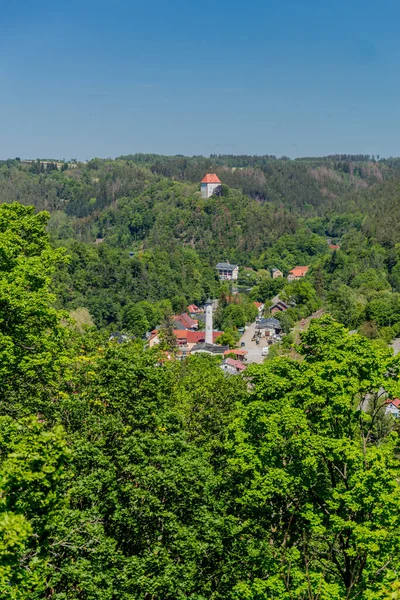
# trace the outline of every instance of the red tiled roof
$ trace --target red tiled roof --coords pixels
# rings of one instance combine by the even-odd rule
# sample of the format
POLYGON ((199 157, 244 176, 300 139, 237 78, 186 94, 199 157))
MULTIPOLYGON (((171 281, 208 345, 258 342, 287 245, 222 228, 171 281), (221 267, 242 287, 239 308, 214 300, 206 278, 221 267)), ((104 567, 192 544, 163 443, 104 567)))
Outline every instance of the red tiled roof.
POLYGON ((263 303, 259 302, 256 302, 255 300, 254 305, 258 308, 259 308, 263 306, 263 303))
POLYGON ((392 400, 391 399, 387 399, 386 402, 386 404, 393 404, 396 408, 400 408, 400 399, 398 398, 392 400))
POLYGON ((180 323, 185 327, 189 329, 194 327, 198 325, 198 321, 193 319, 186 313, 181 313, 183 314, 173 316, 173 321, 176 322, 180 323))
POLYGON ((239 349, 229 349, 224 352, 225 355, 232 353, 238 356, 245 356, 248 352, 247 350, 239 349))
POLYGON ((221 182, 217 176, 216 174, 206 174, 201 183, 221 183, 221 182))
POLYGON ((329 247, 330 249, 335 250, 336 250, 340 249, 340 246, 336 244, 330 244, 329 247))
POLYGON ((227 358, 225 362, 227 364, 236 368, 237 369, 242 371, 246 369, 246 365, 239 361, 231 358, 227 358))
POLYGON ((201 312, 200 308, 195 305, 196 304, 192 304, 188 306, 187 309, 189 313, 194 313, 201 312))
POLYGON ((309 267, 307 266, 297 266, 291 270, 290 273, 296 277, 302 277, 306 274, 309 269, 309 267))
MULTIPOLYGON (((184 340, 188 343, 199 343, 205 341, 205 331, 200 331, 178 330, 174 330, 175 337, 179 340, 184 340)), ((215 342, 216 338, 224 333, 220 331, 213 331, 213 342, 215 342)))

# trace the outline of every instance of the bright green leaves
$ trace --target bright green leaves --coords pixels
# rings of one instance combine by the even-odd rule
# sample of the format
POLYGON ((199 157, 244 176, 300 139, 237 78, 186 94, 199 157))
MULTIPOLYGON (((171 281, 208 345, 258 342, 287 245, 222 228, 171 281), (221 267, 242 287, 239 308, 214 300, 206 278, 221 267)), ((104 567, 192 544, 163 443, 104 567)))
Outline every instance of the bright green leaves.
POLYGON ((60 315, 52 306, 55 299, 49 289, 52 276, 58 263, 63 259, 63 251, 51 249, 45 229, 45 225, 48 217, 47 213, 35 214, 33 207, 25 207, 18 204, 7 205, 3 203, 0 207, 0 397, 2 404, 2 411, 11 414, 23 413, 41 409, 41 402, 53 382, 58 368, 63 360, 63 347, 67 332, 65 328, 60 326, 60 315))
POLYGON ((396 507, 400 501, 400 487, 397 480, 396 439, 386 431, 377 439, 373 423, 382 404, 382 398, 367 416, 362 409, 381 395, 383 389, 398 389, 398 361, 391 353, 358 336, 350 336, 342 326, 325 317, 319 321, 314 321, 303 335, 299 350, 305 358, 300 362, 282 358, 248 370, 254 389, 231 429, 229 472, 232 481, 233 511, 244 522, 256 548, 261 552, 267 538, 271 561, 267 571, 261 564, 257 552, 247 553, 245 567, 270 583, 264 585, 265 595, 258 596, 253 585, 246 584, 245 598, 286 598, 278 584, 270 585, 278 575, 285 583, 287 598, 369 598, 373 590, 378 593, 395 572, 400 555, 400 516, 396 507))
POLYGON ((24 600, 43 597, 49 557, 49 540, 48 535, 51 521, 61 504, 62 493, 61 488, 64 476, 64 467, 69 458, 70 453, 67 447, 63 429, 46 430, 36 419, 26 419, 16 422, 7 417, 0 417, 0 596, 5 599, 24 600))

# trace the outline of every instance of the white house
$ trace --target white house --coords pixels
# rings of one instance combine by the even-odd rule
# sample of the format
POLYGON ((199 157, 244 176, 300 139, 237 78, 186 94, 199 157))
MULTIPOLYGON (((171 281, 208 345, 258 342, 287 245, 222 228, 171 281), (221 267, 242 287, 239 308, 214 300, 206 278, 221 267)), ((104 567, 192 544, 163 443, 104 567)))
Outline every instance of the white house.
POLYGON ((231 358, 226 358, 228 359, 225 359, 220 367, 225 373, 233 374, 237 374, 241 373, 246 369, 246 365, 242 362, 231 358))
POLYGON ((391 414, 394 418, 399 418, 400 416, 400 399, 395 399, 391 400, 389 398, 386 402, 386 412, 387 414, 391 414))
POLYGON ((221 190, 221 182, 216 174, 206 174, 201 183, 201 194, 202 198, 207 199, 214 194, 218 194, 221 190))
POLYGON ((231 264, 228 262, 219 262, 216 266, 220 280, 238 280, 239 266, 237 265, 231 264))

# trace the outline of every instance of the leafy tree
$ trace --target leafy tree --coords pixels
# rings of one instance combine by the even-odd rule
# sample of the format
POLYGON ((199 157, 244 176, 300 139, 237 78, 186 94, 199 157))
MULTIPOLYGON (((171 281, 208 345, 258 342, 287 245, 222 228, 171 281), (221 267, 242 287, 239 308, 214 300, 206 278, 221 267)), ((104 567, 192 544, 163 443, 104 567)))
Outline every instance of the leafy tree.
POLYGON ((70 455, 63 430, 59 426, 50 431, 34 418, 25 418, 19 421, 14 421, 9 417, 0 417, 0 491, 1 495, 0 510, 0 593, 2 598, 12 600, 39 599, 45 596, 47 574, 51 569, 51 542, 49 532, 52 524, 63 504, 63 479, 65 475, 65 465, 70 455))
POLYGON ((213 367, 200 357, 187 364, 182 377, 177 378, 179 364, 163 360, 163 352, 143 350, 139 343, 106 346, 89 355, 78 356, 74 370, 74 391, 67 386, 60 393, 60 416, 70 430, 73 441, 72 468, 75 474, 68 493, 69 506, 53 524, 52 567, 47 586, 54 598, 82 599, 144 598, 151 597, 170 599, 199 596, 212 597, 216 587, 214 568, 220 557, 225 526, 216 494, 218 479, 209 462, 207 451, 200 446, 203 442, 216 452, 221 446, 224 426, 230 419, 230 408, 235 400, 237 384, 228 381, 220 369, 213 367), (205 386, 204 368, 210 371, 209 385, 205 386))
POLYGON ((319 598, 330 599, 379 597, 388 584, 396 578, 399 542, 397 505, 400 497, 400 488, 396 476, 397 462, 394 456, 395 438, 390 434, 376 444, 375 423, 382 404, 379 399, 383 385, 392 394, 398 393, 399 360, 388 351, 357 335, 349 335, 342 326, 326 317, 318 321, 312 321, 302 340, 299 350, 303 357, 301 362, 279 357, 251 369, 253 392, 232 426, 232 436, 228 446, 230 453, 228 475, 234 484, 229 493, 235 498, 231 509, 241 524, 235 547, 247 576, 234 583, 234 597, 319 598), (375 408, 368 414, 363 410, 372 400, 375 408))
POLYGON ((274 314, 274 318, 278 319, 283 329, 284 333, 289 334, 290 330, 294 327, 294 321, 292 317, 286 311, 284 312, 279 312, 274 314))
POLYGON ((254 294, 251 296, 256 300, 262 302, 272 298, 276 295, 281 291, 285 284, 285 280, 282 278, 278 278, 272 279, 263 280, 257 287, 254 294))
POLYGON ((333 316, 349 327, 356 327, 363 318, 362 307, 358 301, 354 290, 345 285, 341 285, 336 289, 329 293, 328 297, 329 307, 333 316))
POLYGON ((315 289, 310 282, 303 280, 297 280, 293 282, 286 284, 281 296, 286 302, 295 306, 303 305, 307 305, 310 313, 315 311, 318 307, 319 303, 315 289))
POLYGON ((149 329, 149 322, 146 317, 146 314, 143 308, 138 304, 132 305, 127 308, 124 315, 123 322, 124 326, 136 336, 141 338, 149 329))
POLYGON ((238 337, 237 333, 232 329, 227 328, 224 332, 224 333, 218 336, 215 341, 218 344, 225 346, 230 346, 228 347, 233 348, 235 347, 237 343, 238 337))
POLYGON ((48 397, 51 387, 61 373, 65 354, 65 347, 68 331, 61 323, 62 314, 53 308, 54 297, 50 291, 51 278, 58 264, 63 260, 63 251, 51 249, 45 229, 48 213, 35 214, 34 208, 15 204, 10 205, 2 204, 0 208, 0 305, 1 309, 0 328, 0 396, 3 413, 15 414, 41 410, 42 404, 48 397))
POLYGON ((256 306, 252 302, 244 305, 244 307, 246 318, 246 323, 250 323, 254 322, 258 315, 258 310, 256 306))

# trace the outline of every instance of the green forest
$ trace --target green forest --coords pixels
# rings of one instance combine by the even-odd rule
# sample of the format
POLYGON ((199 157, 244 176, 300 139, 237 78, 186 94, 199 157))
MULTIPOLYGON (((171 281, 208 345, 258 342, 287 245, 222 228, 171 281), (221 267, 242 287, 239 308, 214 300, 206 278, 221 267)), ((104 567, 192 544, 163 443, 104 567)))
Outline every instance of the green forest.
POLYGON ((283 323, 287 331, 298 321, 322 306, 346 326, 374 339, 389 341, 397 335, 400 318, 400 159, 384 159, 361 155, 344 155, 293 160, 264 156, 171 157, 137 154, 112 160, 94 159, 86 163, 62 163, 38 161, 24 165, 19 159, 4 161, 0 166, 0 203, 18 202, 50 213, 47 230, 53 248, 65 248, 68 259, 59 265, 52 280, 52 289, 56 296, 55 307, 70 312, 85 309, 86 321, 102 329, 123 330, 136 335, 142 334, 164 321, 166 314, 181 311, 190 303, 202 303, 208 296, 217 297, 229 291, 220 287, 214 265, 223 259, 240 265, 240 286, 251 287, 250 298, 266 303, 281 290, 283 283, 270 281, 271 268, 280 268, 285 275, 296 265, 309 265, 310 269, 305 281, 286 286, 282 293, 292 306, 283 323), (221 194, 201 199, 199 183, 206 172, 215 172, 222 182, 221 194), (332 243, 340 247, 335 251, 329 250, 332 243))
POLYGON ((386 413, 386 398, 400 398, 400 360, 389 346, 400 332, 400 160, 360 155, 340 155, 292 160, 284 157, 213 155, 208 158, 139 154, 110 159, 93 159, 86 163, 11 159, 0 164, 0 598, 7 600, 392 600, 400 599, 399 424, 386 413), (183 360, 169 360, 177 352, 168 327, 172 315, 210 297, 220 299, 214 323, 234 336, 239 328, 255 318, 253 300, 265 303, 265 315, 277 293, 290 307, 278 316, 286 335, 279 350, 259 365, 250 365, 242 376, 225 376, 216 357, 196 354, 183 360), (240 266, 237 301, 229 285, 218 281, 215 263, 228 260, 240 266), (220 193, 203 200, 199 183, 206 173, 216 173, 222 182, 220 193), (149 350, 144 336, 159 324, 166 328, 162 343, 149 350), (288 283, 286 276, 297 264, 311 267, 304 279, 288 283), (320 308, 324 314, 295 336, 296 325, 320 308), (123 344, 109 338, 114 331, 129 334, 123 344), (271 269, 280 269, 285 277, 273 280, 271 269))

